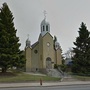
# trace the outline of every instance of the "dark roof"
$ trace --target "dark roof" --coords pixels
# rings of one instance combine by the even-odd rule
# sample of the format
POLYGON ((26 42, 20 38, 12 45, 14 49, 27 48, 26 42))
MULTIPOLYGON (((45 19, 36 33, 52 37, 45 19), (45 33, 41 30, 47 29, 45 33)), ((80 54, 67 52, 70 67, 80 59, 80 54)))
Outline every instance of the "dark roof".
POLYGON ((32 45, 31 46, 33 49, 39 42, 38 41, 36 42, 32 45))

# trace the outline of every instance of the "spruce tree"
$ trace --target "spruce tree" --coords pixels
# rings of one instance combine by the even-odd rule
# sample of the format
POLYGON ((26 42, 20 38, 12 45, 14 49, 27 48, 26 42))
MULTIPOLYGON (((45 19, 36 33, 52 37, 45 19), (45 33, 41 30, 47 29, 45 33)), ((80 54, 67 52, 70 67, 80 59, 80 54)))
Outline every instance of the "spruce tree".
POLYGON ((79 34, 80 35, 76 38, 76 42, 74 42, 74 45, 77 47, 73 48, 74 50, 73 51, 75 55, 74 55, 72 59, 73 59, 72 71, 75 73, 81 74, 79 73, 86 74, 90 73, 90 33, 87 29, 86 25, 82 22, 81 27, 80 27, 78 32, 79 34))
POLYGON ((0 68, 2 68, 2 72, 6 72, 8 68, 12 68, 13 66, 17 67, 18 66, 19 68, 20 64, 21 62, 21 64, 25 62, 26 61, 22 60, 23 56, 22 57, 21 52, 19 48, 20 46, 19 39, 20 38, 16 36, 16 33, 17 31, 14 26, 13 20, 14 18, 11 11, 10 10, 7 4, 8 3, 4 3, 0 10, 0 68))

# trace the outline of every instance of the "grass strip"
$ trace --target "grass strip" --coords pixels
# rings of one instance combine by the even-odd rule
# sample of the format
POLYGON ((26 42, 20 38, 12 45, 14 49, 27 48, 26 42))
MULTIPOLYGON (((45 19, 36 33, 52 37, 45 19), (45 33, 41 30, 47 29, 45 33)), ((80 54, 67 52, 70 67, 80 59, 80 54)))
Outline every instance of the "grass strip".
POLYGON ((84 81, 90 81, 90 76, 79 76, 75 75, 74 77, 79 80, 84 81))
POLYGON ((0 83, 4 83, 15 82, 29 82, 36 81, 40 81, 41 78, 43 81, 59 81, 61 79, 59 78, 52 77, 46 76, 45 76, 31 75, 22 73, 18 73, 20 74, 10 76, 6 75, 4 76, 0 76, 0 83))

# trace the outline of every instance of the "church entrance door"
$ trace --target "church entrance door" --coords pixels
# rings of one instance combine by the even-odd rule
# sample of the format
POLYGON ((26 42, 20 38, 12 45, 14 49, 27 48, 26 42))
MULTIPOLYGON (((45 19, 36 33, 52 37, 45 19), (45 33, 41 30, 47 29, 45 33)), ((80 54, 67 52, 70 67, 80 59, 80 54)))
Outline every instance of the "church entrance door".
POLYGON ((52 63, 50 62, 52 62, 50 57, 47 57, 46 60, 46 69, 51 69, 52 67, 52 63))

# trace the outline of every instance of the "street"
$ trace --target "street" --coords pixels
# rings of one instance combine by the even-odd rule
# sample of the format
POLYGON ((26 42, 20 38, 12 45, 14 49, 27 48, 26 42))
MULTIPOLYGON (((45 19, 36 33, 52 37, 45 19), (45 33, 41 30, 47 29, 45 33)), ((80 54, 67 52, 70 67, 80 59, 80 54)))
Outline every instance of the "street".
POLYGON ((42 87, 26 87, 12 88, 0 88, 0 90, 90 90, 90 85, 73 85, 69 86, 59 86, 45 87, 40 86, 42 87))

